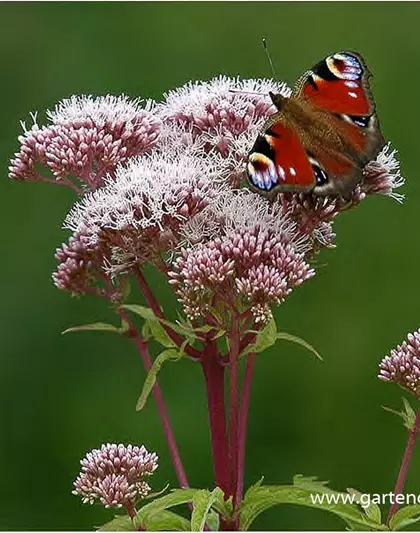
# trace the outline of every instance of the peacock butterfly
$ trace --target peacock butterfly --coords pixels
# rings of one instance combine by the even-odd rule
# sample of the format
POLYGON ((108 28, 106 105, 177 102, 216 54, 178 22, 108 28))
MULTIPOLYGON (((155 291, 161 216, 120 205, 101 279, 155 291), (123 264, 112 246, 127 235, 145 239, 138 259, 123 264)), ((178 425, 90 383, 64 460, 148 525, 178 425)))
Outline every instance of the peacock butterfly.
POLYGON ((364 166, 378 155, 384 145, 369 84, 370 73, 360 54, 346 51, 328 56, 302 75, 290 97, 269 93, 272 100, 278 111, 267 120, 248 157, 246 171, 250 186, 259 192, 268 195, 283 191, 312 192, 318 195, 337 195, 346 197, 361 179, 364 166))

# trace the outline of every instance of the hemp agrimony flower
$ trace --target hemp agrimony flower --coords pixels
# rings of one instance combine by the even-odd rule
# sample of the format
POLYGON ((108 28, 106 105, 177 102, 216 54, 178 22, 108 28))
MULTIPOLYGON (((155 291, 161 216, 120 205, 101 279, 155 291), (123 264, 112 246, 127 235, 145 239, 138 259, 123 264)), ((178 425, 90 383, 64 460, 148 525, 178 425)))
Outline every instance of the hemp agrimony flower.
POLYGON ((148 101, 143 109, 139 99, 131 101, 125 96, 112 96, 108 95, 104 97, 74 96, 59 103, 53 111, 48 111, 47 115, 50 122, 48 126, 38 126, 35 114, 33 126, 28 130, 23 122, 24 134, 18 138, 21 146, 11 163, 9 176, 13 179, 32 181, 52 181, 72 187, 79 191, 80 182, 92 190, 100 186, 105 175, 113 175, 116 165, 135 155, 148 151, 156 142, 160 128, 160 120, 152 113, 153 105, 148 101), (51 171, 52 178, 46 176, 38 171, 38 165, 43 165, 51 171), (78 178, 78 182, 72 181, 71 176, 78 178))
POLYGON ((413 333, 409 333, 406 340, 404 340, 402 344, 391 350, 390 354, 383 358, 380 364, 380 372, 378 376, 382 380, 395 383, 401 386, 420 398, 420 330, 413 333))
POLYGON ((149 453, 144 446, 138 446, 118 444, 105 444, 99 449, 95 449, 88 453, 81 461, 82 469, 74 483, 73 494, 82 497, 84 503, 94 504, 97 499, 107 508, 112 507, 133 506, 138 499, 145 498, 152 488, 143 480, 152 474, 158 466, 158 456, 154 453, 149 453))

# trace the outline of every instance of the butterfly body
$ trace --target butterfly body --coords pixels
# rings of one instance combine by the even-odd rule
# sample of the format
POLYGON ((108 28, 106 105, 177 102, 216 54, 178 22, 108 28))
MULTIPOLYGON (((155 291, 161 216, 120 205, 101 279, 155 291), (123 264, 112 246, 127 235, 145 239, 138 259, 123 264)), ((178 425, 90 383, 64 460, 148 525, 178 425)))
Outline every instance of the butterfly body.
POLYGON ((268 119, 248 156, 247 173, 250 185, 261 193, 269 195, 283 191, 311 192, 320 195, 337 195, 346 196, 362 178, 363 167, 378 154, 384 145, 368 83, 369 73, 361 56, 353 52, 346 52, 327 57, 301 77, 291 97, 269 94, 278 111, 268 119))

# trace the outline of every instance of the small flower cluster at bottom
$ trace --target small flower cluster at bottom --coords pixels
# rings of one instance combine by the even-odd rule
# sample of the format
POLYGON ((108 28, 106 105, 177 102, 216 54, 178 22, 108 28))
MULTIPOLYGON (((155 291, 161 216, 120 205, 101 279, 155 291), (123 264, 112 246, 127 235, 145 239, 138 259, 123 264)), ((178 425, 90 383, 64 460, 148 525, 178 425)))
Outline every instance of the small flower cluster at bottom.
POLYGON ((150 486, 144 481, 144 477, 150 476, 158 467, 158 456, 154 453, 149 453, 144 446, 138 446, 108 443, 101 446, 101 448, 92 450, 81 461, 82 469, 74 483, 73 494, 82 497, 83 503, 93 504, 97 499, 107 508, 114 507, 118 508, 135 503, 138 498, 144 498, 151 490, 150 486))

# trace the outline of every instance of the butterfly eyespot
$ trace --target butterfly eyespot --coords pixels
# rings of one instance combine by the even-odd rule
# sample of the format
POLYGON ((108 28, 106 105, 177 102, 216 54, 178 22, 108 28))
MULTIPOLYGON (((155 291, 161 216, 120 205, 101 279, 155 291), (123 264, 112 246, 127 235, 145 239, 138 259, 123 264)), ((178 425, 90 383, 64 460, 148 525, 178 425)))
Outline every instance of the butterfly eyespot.
POLYGON ((341 54, 336 54, 327 58, 326 61, 328 68, 333 75, 338 79, 351 80, 357 80, 361 78, 363 71, 362 65, 358 59, 354 56, 349 54, 339 53, 341 54))
POLYGON ((277 184, 278 180, 277 175, 273 161, 269 158, 262 154, 253 152, 249 157, 246 169, 249 180, 254 186, 263 191, 269 191, 277 184))

